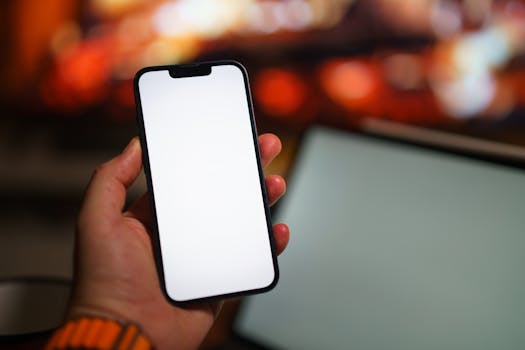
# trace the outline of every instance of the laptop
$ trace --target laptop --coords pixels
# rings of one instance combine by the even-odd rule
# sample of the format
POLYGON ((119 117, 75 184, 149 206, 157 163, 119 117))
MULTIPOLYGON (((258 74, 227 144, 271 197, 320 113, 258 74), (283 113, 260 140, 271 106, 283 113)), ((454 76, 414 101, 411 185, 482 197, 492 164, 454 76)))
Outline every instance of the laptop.
POLYGON ((246 299, 233 327, 239 339, 255 348, 276 349, 369 349, 373 350, 470 349, 522 349, 525 343, 525 170, 523 165, 471 157, 449 151, 326 128, 316 127, 307 132, 289 182, 288 191, 274 219, 288 223, 293 236, 287 249, 279 258, 280 279, 276 289, 269 293, 246 299))

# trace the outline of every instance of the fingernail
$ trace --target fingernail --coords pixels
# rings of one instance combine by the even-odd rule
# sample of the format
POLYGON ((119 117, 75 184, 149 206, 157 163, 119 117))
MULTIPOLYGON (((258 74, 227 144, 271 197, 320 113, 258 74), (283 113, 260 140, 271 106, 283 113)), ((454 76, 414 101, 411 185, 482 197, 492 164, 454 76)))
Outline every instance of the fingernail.
POLYGON ((139 146, 140 144, 138 138, 139 137, 133 137, 126 147, 122 153, 126 153, 139 146))

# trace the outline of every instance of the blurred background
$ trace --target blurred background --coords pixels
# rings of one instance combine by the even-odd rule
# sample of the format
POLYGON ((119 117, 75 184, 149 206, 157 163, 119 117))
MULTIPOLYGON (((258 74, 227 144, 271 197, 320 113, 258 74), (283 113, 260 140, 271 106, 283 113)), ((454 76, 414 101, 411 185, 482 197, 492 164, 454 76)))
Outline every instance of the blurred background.
MULTIPOLYGON (((258 132, 275 132, 283 138, 284 152, 268 171, 286 176, 291 168, 303 132, 313 125, 327 125, 335 128, 382 133, 405 126, 435 130, 502 144, 516 151, 525 145, 525 1, 511 0, 192 0, 111 0, 53 1, 20 0, 0 2, 0 103, 1 107, 0 130, 0 279, 36 276, 70 280, 74 221, 85 186, 95 166, 117 153, 137 131, 132 81, 135 72, 143 66, 185 63, 205 60, 234 59, 243 63, 249 71, 258 132)), ((224 327, 212 333, 209 347, 218 346, 227 337, 229 324, 235 313, 235 307, 225 313, 224 327)), ((145 189, 142 179, 131 192, 135 197, 145 189)))

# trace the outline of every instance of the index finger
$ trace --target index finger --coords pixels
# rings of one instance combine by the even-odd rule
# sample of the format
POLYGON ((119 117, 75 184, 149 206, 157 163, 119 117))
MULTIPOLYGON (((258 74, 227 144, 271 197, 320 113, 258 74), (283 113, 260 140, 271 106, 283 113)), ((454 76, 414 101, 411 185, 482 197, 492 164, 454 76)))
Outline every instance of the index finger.
POLYGON ((123 152, 111 160, 98 167, 93 176, 87 189, 79 218, 79 221, 87 220, 86 225, 91 221, 97 222, 92 217, 114 220, 119 218, 125 203, 126 194, 126 190, 136 179, 140 171, 142 163, 141 154, 141 148, 137 137, 132 140, 123 152))
POLYGON ((276 135, 267 133, 269 134, 264 134, 260 135, 258 139, 259 143, 261 158, 262 166, 265 167, 280 153, 282 146, 280 139, 276 135))

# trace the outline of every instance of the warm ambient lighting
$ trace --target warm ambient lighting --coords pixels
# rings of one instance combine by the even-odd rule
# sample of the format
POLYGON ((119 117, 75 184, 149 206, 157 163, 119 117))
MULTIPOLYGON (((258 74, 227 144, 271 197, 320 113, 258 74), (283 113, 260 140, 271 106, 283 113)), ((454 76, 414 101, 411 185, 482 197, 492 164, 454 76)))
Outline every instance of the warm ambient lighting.
POLYGON ((67 53, 62 55, 55 70, 49 76, 41 88, 41 93, 44 100, 48 105, 55 106, 60 106, 67 109, 93 105, 100 102, 106 96, 108 88, 107 83, 111 75, 110 68, 110 62, 106 54, 107 46, 102 42, 92 42, 83 44, 67 53))
POLYGON ((467 34, 461 37, 451 45, 438 47, 437 53, 441 58, 436 60, 431 76, 432 87, 444 110, 454 117, 462 119, 474 117, 483 113, 491 104, 497 94, 497 81, 494 74, 494 70, 505 65, 512 55, 512 47, 509 40, 509 34, 504 28, 493 26, 478 32, 467 34))
POLYGON ((335 102, 339 103, 350 110, 360 109, 366 106, 373 99, 377 96, 379 85, 379 78, 377 70, 373 67, 372 63, 359 60, 346 60, 344 61, 331 61, 325 64, 321 69, 321 83, 327 93, 335 102))
POLYGON ((193 1, 195 0, 181 0, 183 1, 168 2, 159 6, 155 13, 153 20, 156 31, 161 35, 172 37, 191 35, 203 37, 209 39, 219 37, 232 28, 234 24, 238 21, 239 9, 243 7, 242 1, 234 0, 223 1, 207 0, 193 1))
MULTIPOLYGON (((510 0, 498 6, 494 0, 465 0, 460 2, 436 0, 377 0, 377 5, 360 5, 383 9, 398 22, 406 22, 409 27, 423 20, 435 42, 421 50, 381 49, 365 56, 308 59, 301 65, 296 65, 298 55, 288 57, 288 51, 274 50, 268 57, 257 51, 261 59, 251 63, 254 99, 267 115, 299 122, 314 119, 316 113, 348 121, 368 115, 398 120, 430 122, 446 119, 466 119, 482 117, 503 118, 516 107, 525 105, 524 79, 519 59, 525 52, 525 5, 520 1, 510 0), (288 68, 263 69, 276 63, 288 68)), ((182 63, 205 57, 212 52, 250 52, 268 37, 268 48, 275 42, 280 49, 287 45, 294 54, 307 52, 293 50, 304 44, 311 50, 323 50, 324 44, 319 42, 320 32, 308 34, 312 30, 329 28, 348 19, 348 10, 354 0, 160 0, 152 2, 144 0, 89 0, 86 8, 92 21, 86 26, 71 19, 57 27, 48 48, 53 61, 52 70, 43 76, 41 94, 46 103, 60 109, 80 109, 110 101, 122 106, 132 107, 132 97, 126 87, 116 93, 113 88, 123 86, 141 66, 182 63)), ((343 26, 335 32, 343 35, 343 26)))
POLYGON ((254 87, 254 93, 257 101, 266 113, 275 116, 291 116, 298 112, 305 103, 306 95, 306 86, 297 75, 287 70, 274 68, 261 71, 256 77, 254 87))

